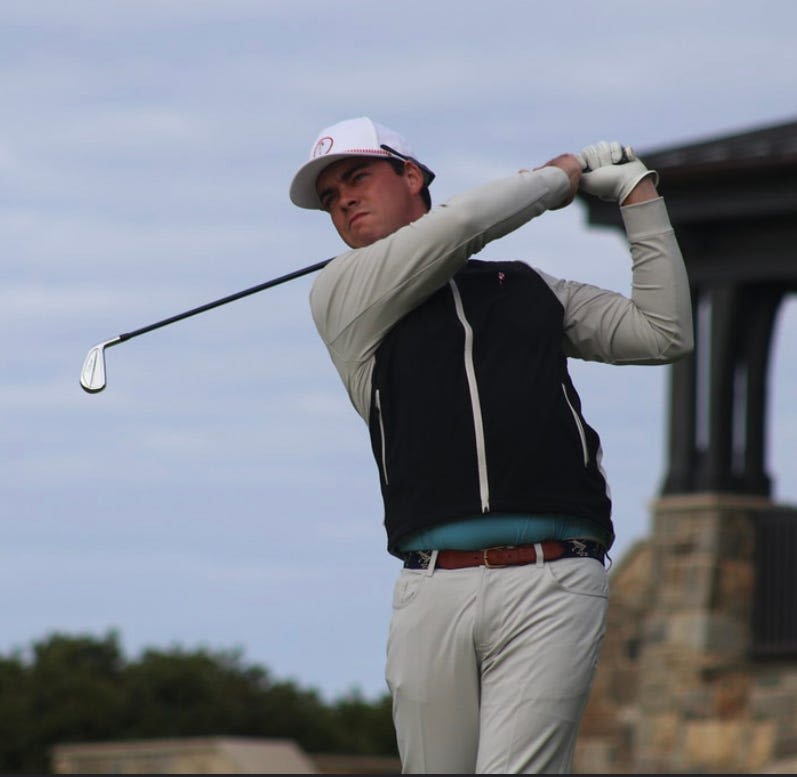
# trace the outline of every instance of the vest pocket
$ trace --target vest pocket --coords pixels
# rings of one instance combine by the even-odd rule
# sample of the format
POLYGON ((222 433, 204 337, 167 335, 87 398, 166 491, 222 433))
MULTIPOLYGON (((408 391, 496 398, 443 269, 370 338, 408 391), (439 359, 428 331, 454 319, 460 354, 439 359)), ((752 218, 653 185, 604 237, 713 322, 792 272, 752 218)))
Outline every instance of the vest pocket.
POLYGON ((378 420, 381 450, 381 469, 385 485, 389 484, 387 469, 386 454, 386 442, 384 422, 383 418, 381 402, 380 390, 376 388, 375 395, 375 402, 378 420))
POLYGON ((561 383, 561 386, 565 400, 573 417, 582 447, 583 463, 586 468, 589 464, 589 456, 585 430, 580 417, 570 400, 565 385, 561 383))

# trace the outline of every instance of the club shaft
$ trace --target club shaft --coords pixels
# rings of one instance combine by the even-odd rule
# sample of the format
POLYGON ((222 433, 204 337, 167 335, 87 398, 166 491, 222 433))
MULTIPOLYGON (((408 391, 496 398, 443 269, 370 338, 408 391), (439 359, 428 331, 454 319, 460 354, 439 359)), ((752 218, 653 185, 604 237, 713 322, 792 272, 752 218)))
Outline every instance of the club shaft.
POLYGON ((124 341, 187 318, 237 300, 250 295, 302 276, 319 270, 332 260, 328 259, 270 280, 219 299, 202 305, 154 323, 120 335, 114 343, 124 341))

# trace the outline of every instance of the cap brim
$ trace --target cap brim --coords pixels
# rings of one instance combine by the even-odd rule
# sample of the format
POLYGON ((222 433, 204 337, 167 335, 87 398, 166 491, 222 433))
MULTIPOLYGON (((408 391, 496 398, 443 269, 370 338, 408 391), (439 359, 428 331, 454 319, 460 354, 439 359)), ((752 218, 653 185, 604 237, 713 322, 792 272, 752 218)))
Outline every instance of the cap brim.
POLYGON ((323 170, 331 164, 342 159, 358 156, 364 156, 378 158, 390 158, 389 153, 381 154, 368 153, 358 154, 354 152, 348 151, 344 153, 336 154, 332 153, 309 161, 301 167, 294 177, 289 192, 291 201, 297 206, 302 208, 323 210, 316 189, 316 181, 323 170))

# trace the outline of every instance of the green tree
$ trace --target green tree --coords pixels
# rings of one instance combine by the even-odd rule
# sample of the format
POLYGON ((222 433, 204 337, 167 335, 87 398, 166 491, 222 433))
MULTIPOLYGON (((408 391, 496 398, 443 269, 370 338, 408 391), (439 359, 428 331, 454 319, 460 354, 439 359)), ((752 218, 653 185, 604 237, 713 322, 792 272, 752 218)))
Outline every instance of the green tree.
POLYGON ((188 652, 178 648, 170 651, 147 650, 139 661, 128 668, 127 677, 129 692, 128 733, 136 737, 204 735, 238 735, 293 738, 306 750, 335 749, 336 743, 330 713, 315 693, 301 690, 290 683, 273 683, 264 668, 244 665, 239 651, 219 652, 196 651, 188 652))
POLYGON ((137 661, 126 660, 115 631, 102 638, 56 634, 34 643, 26 655, 18 651, 0 659, 0 773, 43 773, 48 770, 50 748, 60 743, 146 738, 226 735, 294 739, 305 751, 379 755, 396 755, 396 746, 388 695, 371 704, 356 692, 331 704, 324 703, 315 690, 302 689, 291 682, 275 681, 265 668, 245 663, 240 651, 185 650, 177 647, 168 650, 146 649, 137 661))
POLYGON ((394 726, 392 720, 392 700, 389 694, 385 694, 377 701, 373 703, 365 701, 358 692, 336 702, 333 708, 333 713, 339 733, 338 737, 340 752, 374 755, 396 755, 397 751, 394 726))
POLYGON ((31 723, 33 716, 31 706, 31 686, 27 670, 19 652, 0 660, 0 773, 20 773, 26 771, 28 753, 34 749, 34 733, 31 723))

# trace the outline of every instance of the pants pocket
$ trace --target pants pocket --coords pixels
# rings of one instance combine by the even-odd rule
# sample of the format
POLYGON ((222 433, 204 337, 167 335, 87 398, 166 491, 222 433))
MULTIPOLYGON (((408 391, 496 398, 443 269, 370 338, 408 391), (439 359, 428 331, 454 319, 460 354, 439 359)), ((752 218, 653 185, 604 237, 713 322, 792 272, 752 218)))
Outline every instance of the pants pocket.
POLYGON ((602 563, 595 559, 587 558, 566 558, 550 562, 545 564, 546 571, 554 582, 561 590, 580 595, 597 597, 606 599, 609 593, 608 574, 602 563))
POLYGON ((426 575, 423 570, 402 570, 394 586, 393 595, 393 609, 396 610, 406 607, 417 597, 426 575))

